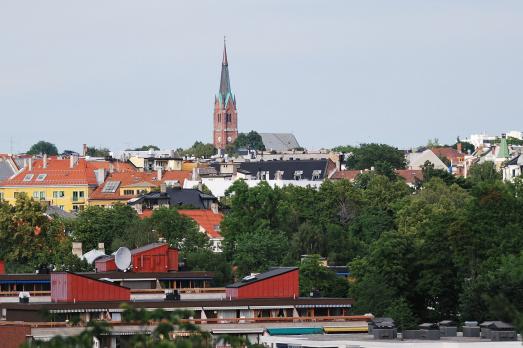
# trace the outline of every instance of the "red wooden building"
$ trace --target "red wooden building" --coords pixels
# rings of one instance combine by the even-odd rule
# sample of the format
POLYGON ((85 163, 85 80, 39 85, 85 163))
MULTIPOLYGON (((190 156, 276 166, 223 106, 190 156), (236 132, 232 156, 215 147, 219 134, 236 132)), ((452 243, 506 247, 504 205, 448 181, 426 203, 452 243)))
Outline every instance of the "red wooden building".
POLYGON ((299 269, 295 267, 283 267, 272 269, 266 272, 253 276, 249 276, 236 283, 226 286, 226 292, 227 298, 233 299, 254 298, 294 298, 299 297, 299 269))
POLYGON ((77 274, 66 272, 53 272, 51 275, 51 302, 82 302, 105 301, 130 301, 130 289, 104 281, 94 279, 77 274))
MULTIPOLYGON (((178 271, 178 265, 179 257, 178 250, 173 248, 169 248, 168 244, 164 243, 153 243, 131 250, 132 261, 131 262, 132 266, 131 271, 136 272, 159 272, 178 271)), ((97 272, 108 272, 117 270, 114 254, 111 256, 104 257, 95 261, 95 267, 97 272)))
POLYGON ((1 261, 0 259, 0 274, 4 274, 5 272, 5 265, 4 261, 1 261))

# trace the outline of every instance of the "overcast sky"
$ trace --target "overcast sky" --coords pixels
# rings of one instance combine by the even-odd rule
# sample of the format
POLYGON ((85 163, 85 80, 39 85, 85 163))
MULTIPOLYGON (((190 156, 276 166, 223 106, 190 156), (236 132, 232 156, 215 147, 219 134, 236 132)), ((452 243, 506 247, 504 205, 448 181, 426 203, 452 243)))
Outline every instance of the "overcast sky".
POLYGON ((0 8, 0 152, 19 151, 42 139, 54 142, 61 149, 80 150, 83 143, 117 150, 147 144, 155 144, 163 148, 187 147, 196 140, 211 142, 214 95, 218 90, 223 38, 227 36, 231 85, 237 99, 240 131, 293 132, 304 147, 315 148, 366 142, 382 142, 404 147, 426 144, 428 138, 439 138, 441 142, 452 142, 456 137, 481 132, 496 133, 512 129, 523 130, 523 0, 472 0, 294 1, 176 1, 132 0, 110 1, 35 1, 1 0, 0 8))

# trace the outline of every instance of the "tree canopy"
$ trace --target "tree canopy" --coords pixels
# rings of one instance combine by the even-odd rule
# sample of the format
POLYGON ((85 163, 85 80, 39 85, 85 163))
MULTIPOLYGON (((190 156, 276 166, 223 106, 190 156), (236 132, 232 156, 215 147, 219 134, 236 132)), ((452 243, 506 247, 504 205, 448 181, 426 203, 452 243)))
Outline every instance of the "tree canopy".
POLYGON ((178 149, 177 151, 178 155, 183 156, 193 156, 199 158, 209 158, 217 153, 217 151, 213 144, 206 144, 197 140, 190 148, 184 149, 178 149))
POLYGON ((359 170, 370 169, 380 164, 387 163, 395 169, 405 168, 406 162, 404 153, 396 148, 385 144, 368 143, 370 144, 362 144, 358 147, 352 149, 352 155, 347 158, 347 169, 355 169, 359 170))
POLYGON ((158 146, 154 145, 142 145, 141 147, 133 148, 135 149, 130 149, 130 151, 147 151, 152 149, 153 150, 158 151, 161 149, 158 146))
POLYGON ((104 148, 100 147, 101 148, 94 147, 90 147, 88 146, 86 150, 86 156, 97 157, 108 157, 110 153, 110 151, 108 148, 104 148))
POLYGON ((56 146, 52 143, 45 141, 42 140, 38 142, 34 144, 33 144, 27 152, 27 154, 33 155, 44 154, 51 156, 58 155, 58 150, 56 146))
POLYGON ((256 131, 253 130, 248 133, 239 133, 237 139, 235 140, 234 147, 237 149, 243 148, 251 150, 265 151, 265 147, 263 143, 262 138, 256 131))

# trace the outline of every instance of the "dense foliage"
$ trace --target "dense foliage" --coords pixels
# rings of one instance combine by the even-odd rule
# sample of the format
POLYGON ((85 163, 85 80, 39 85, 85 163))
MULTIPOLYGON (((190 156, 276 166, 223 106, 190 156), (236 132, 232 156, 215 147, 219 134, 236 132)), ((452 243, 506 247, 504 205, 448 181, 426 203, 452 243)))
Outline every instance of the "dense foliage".
POLYGON ((177 149, 177 154, 181 156, 187 156, 199 158, 209 158, 217 153, 217 151, 213 144, 207 144, 197 141, 189 148, 185 149, 177 149))
MULTIPOLYGON (((346 181, 326 182, 318 190, 297 187, 273 188, 264 183, 252 188, 238 180, 227 193, 230 209, 222 224, 225 255, 240 276, 276 265, 299 265, 302 254, 318 254, 327 258, 330 264, 348 265, 351 273, 348 295, 356 300, 355 310, 361 313, 371 312, 377 315, 394 315, 401 319, 401 327, 409 327, 420 320, 437 320, 447 318, 462 320, 479 320, 503 317, 494 313, 498 301, 507 301, 517 307, 510 313, 517 313, 519 303, 523 300, 521 270, 523 242, 523 182, 519 179, 514 183, 503 183, 492 164, 487 162, 473 167, 468 179, 454 177, 445 171, 439 171, 427 164, 424 169, 426 180, 420 181, 415 189, 409 187, 398 177, 375 174, 361 174, 353 184, 346 181)), ((302 265, 302 293, 306 294, 313 289, 326 294, 325 290, 336 289, 336 283, 331 281, 325 286, 328 273, 315 265, 302 265)))
POLYGON ((253 130, 248 133, 239 133, 237 138, 235 141, 234 145, 236 149, 244 148, 244 149, 264 151, 265 147, 260 134, 253 130))
POLYGON ((32 145, 28 151, 27 154, 36 155, 42 154, 46 154, 51 156, 56 155, 58 155, 58 151, 57 146, 49 142, 45 141, 42 140, 32 145))
POLYGON ((384 144, 368 143, 370 144, 362 144, 358 147, 353 148, 350 155, 347 160, 347 168, 360 170, 369 169, 387 164, 393 168, 398 169, 405 168, 406 163, 405 157, 403 152, 394 147, 384 144))
POLYGON ((110 150, 106 148, 98 147, 100 148, 94 147, 87 147, 86 152, 86 156, 97 157, 108 157, 110 153, 110 150))
POLYGON ((161 149, 158 146, 154 145, 143 145, 140 147, 139 147, 132 149, 128 150, 131 151, 146 151, 153 150, 158 151, 161 149))

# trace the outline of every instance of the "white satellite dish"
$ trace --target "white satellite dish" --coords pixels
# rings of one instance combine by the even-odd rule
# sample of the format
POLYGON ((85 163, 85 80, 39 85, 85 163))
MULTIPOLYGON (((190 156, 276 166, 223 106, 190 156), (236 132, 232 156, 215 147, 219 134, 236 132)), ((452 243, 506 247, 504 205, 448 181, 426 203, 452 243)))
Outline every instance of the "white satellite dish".
POLYGON ((118 269, 122 271, 126 271, 130 267, 132 258, 131 253, 131 252, 128 248, 124 247, 121 247, 116 251, 115 256, 115 262, 118 269))

